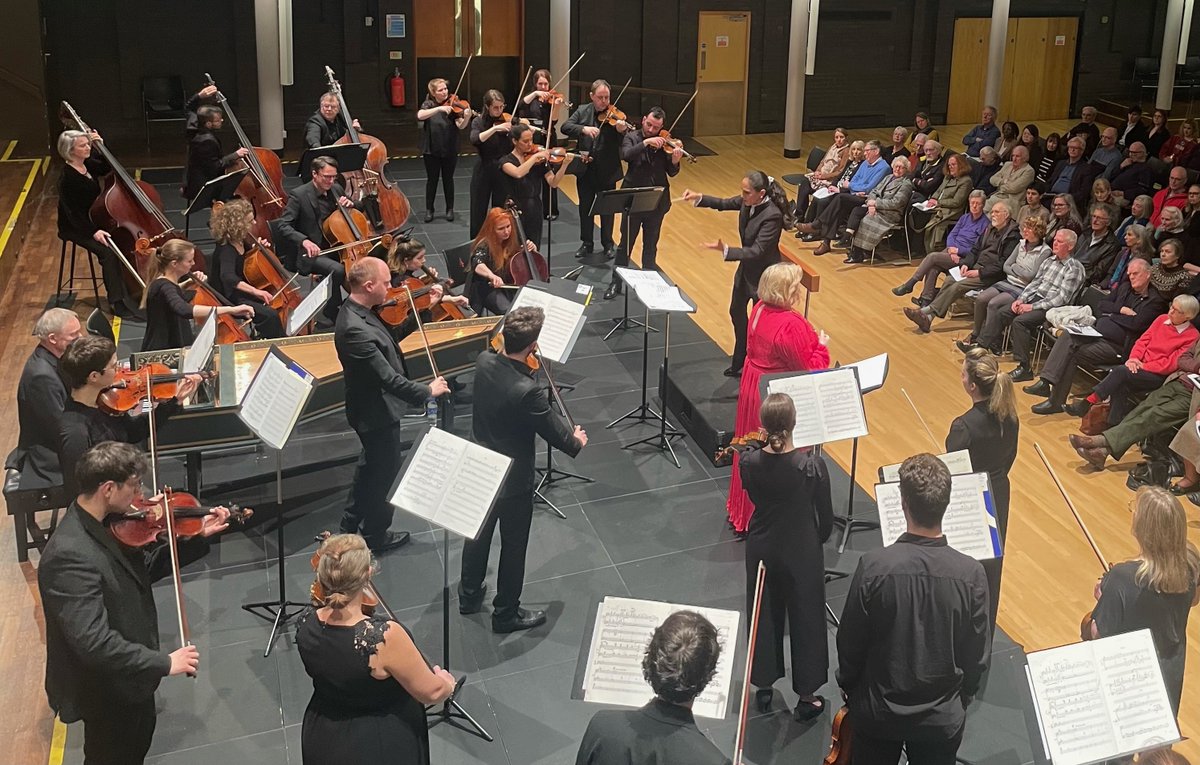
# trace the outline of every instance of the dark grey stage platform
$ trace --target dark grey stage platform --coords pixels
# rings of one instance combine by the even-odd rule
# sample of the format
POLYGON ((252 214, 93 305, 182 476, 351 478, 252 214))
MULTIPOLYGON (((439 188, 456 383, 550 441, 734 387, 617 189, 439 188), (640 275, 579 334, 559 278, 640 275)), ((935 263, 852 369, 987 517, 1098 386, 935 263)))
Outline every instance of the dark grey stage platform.
MULTIPOLYGON (((591 442, 576 461, 559 457, 561 467, 594 477, 595 483, 569 481, 552 486, 548 495, 568 516, 561 521, 542 506, 535 510, 523 600, 527 606, 548 610, 549 623, 525 634, 493 636, 487 611, 472 617, 451 616, 451 669, 470 674, 461 702, 496 739, 492 744, 442 724, 432 729, 433 763, 570 764, 587 722, 598 706, 571 699, 576 664, 593 603, 607 594, 736 609, 744 608, 744 552, 724 523, 728 468, 715 468, 688 438, 676 443, 681 469, 657 451, 620 448, 651 433, 651 425, 624 425, 608 431, 602 426, 640 403, 642 336, 634 329, 603 340, 621 303, 598 301, 589 310, 589 319, 566 370, 579 386, 565 397, 576 420, 587 429, 591 442)), ((193 763, 277 765, 300 762, 300 722, 312 689, 288 631, 263 659, 270 624, 242 610, 241 604, 278 597, 275 524, 283 522, 288 597, 303 600, 313 576, 309 564, 314 533, 336 527, 354 467, 348 465, 286 478, 283 517, 273 509, 274 485, 270 479, 230 496, 203 496, 207 500, 235 500, 259 510, 249 530, 226 533, 207 557, 187 569, 183 583, 192 633, 202 655, 198 679, 167 678, 160 687, 158 726, 149 762, 158 765, 193 763)), ((377 586, 431 661, 441 663, 441 535, 419 519, 397 512, 394 528, 412 530, 413 543, 381 558, 377 586)), ((1020 649, 998 632, 991 677, 971 710, 962 758, 973 765, 1022 765, 1031 761, 1021 702, 1020 649)), ((788 710, 797 700, 782 680, 772 714, 754 716, 748 729, 747 762, 818 764, 828 745, 830 712, 808 724, 793 723, 788 710)), ((338 415, 298 431, 285 452, 285 467, 357 453, 358 441, 338 415)), ((274 476, 273 454, 242 451, 206 460, 205 480, 217 485, 253 475, 274 476)), ((561 274, 574 264, 575 209, 564 199, 555 234, 554 271, 561 274)), ((417 224, 416 233, 439 251, 467 239, 462 218, 456 223, 417 224)), ((827 547, 827 562, 851 571, 860 553, 881 544, 877 531, 856 532, 841 560, 827 547)), ((672 348, 698 350, 713 343, 688 319, 672 322, 672 348)), ((423 174, 417 161, 392 168, 417 210, 423 209, 423 174)), ((708 735, 729 754, 737 719, 732 715, 726 721, 699 720, 708 735)), ((175 645, 169 589, 156 587, 164 646, 175 645)), ((68 726, 65 763, 81 763, 81 726, 68 726)), ((838 511, 846 507, 847 475, 831 463, 838 511)), ((848 581, 831 582, 827 594, 834 613, 840 613, 848 581)), ((661 356, 662 334, 650 334, 651 385, 661 356)), ((454 430, 470 434, 470 402, 461 402, 454 430)), ((468 162, 459 170, 459 210, 465 217, 468 162)), ((457 579, 461 542, 453 541, 450 554, 451 577, 457 579)), ((180 481, 182 466, 175 461, 164 466, 164 481, 180 481)), ((585 270, 583 282, 607 281, 607 268, 585 270)), ((839 698, 831 674, 823 693, 832 700, 839 698)), ((859 490, 860 513, 873 503, 859 490)), ((739 637, 735 651, 743 658, 746 640, 739 637)))

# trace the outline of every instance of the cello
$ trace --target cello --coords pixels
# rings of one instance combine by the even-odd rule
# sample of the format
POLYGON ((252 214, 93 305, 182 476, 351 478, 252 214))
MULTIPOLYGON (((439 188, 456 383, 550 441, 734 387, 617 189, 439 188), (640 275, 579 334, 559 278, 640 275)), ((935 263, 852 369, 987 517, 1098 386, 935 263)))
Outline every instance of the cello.
POLYGON ((278 313, 281 323, 286 327, 288 317, 301 303, 303 299, 297 287, 293 284, 297 277, 296 273, 289 275, 273 251, 258 241, 251 241, 243 257, 243 272, 246 280, 252 287, 272 293, 272 298, 267 304, 278 313))
MULTIPOLYGON (((282 169, 280 160, 274 151, 253 145, 234 114, 222 92, 217 90, 216 99, 234 130, 240 146, 248 150, 249 154, 239 161, 250 171, 236 188, 236 194, 251 203, 255 210, 255 221, 254 234, 259 237, 270 238, 269 222, 279 217, 285 208, 288 200, 282 181, 282 169)), ((216 84, 209 73, 205 73, 207 84, 216 88, 216 84)))
POLYGON ((549 282, 549 267, 544 257, 538 251, 529 249, 524 245, 527 241, 520 218, 520 211, 513 200, 509 199, 505 204, 505 208, 513 218, 515 231, 519 248, 519 255, 515 255, 509 259, 508 266, 512 279, 512 283, 517 286, 523 286, 530 281, 549 282))
MULTIPOLYGON (((251 337, 252 328, 251 319, 240 320, 229 314, 218 313, 216 317, 217 329, 216 344, 221 345, 249 341, 251 337)), ((209 307, 215 309, 219 307, 232 305, 229 301, 199 278, 191 278, 192 284, 196 289, 191 302, 193 306, 209 307)))
POLYGON ((347 184, 347 195, 357 203, 369 196, 375 197, 384 229, 393 230, 400 228, 408 219, 411 208, 406 196, 388 180, 385 172, 388 156, 387 146, 377 138, 360 132, 355 128, 339 82, 335 79, 332 69, 327 66, 325 68, 330 90, 337 98, 341 114, 347 126, 347 133, 337 140, 334 144, 368 144, 366 164, 362 170, 345 173, 347 184))

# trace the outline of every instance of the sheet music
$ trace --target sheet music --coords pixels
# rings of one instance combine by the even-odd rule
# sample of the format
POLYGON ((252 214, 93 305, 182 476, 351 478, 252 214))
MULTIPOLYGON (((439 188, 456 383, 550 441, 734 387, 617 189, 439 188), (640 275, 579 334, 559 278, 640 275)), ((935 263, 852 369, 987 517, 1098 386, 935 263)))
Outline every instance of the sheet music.
POLYGON ((820 188, 813 192, 813 197, 816 199, 824 199, 834 195, 838 192, 834 187, 828 186, 820 188))
MULTIPOLYGON (((984 560, 999 557, 1001 552, 986 472, 952 476, 951 496, 942 523, 942 531, 951 547, 978 560, 984 560)), ((884 546, 892 545, 907 528, 903 513, 899 483, 885 483, 874 486, 879 513, 881 534, 884 546)))
POLYGON ((511 458, 434 427, 426 433, 414 451, 402 476, 389 500, 392 505, 425 519, 464 537, 474 539, 491 508, 512 462, 511 458))
POLYGON ((695 701, 692 712, 697 716, 724 719, 728 707, 735 649, 741 614, 736 611, 609 596, 599 604, 583 684, 585 701, 640 707, 654 697, 654 692, 642 676, 641 664, 644 652, 654 631, 670 614, 683 610, 690 610, 701 614, 717 628, 722 646, 715 677, 695 701))
POLYGON ((517 293, 510 310, 521 307, 541 307, 546 315, 538 340, 538 347, 540 354, 559 363, 565 363, 571 352, 585 322, 585 305, 541 290, 525 287, 517 293))
MULTIPOLYGON (((952 475, 967 474, 974 472, 970 457, 969 450, 959 450, 943 454, 936 455, 947 467, 952 475)), ((899 470, 901 463, 883 466, 880 469, 881 478, 883 483, 894 483, 899 481, 899 470)))
POLYGON ((768 393, 780 392, 792 397, 797 413, 797 422, 793 432, 794 446, 799 447, 857 437, 868 433, 856 372, 853 367, 843 367, 822 372, 771 379, 767 387, 768 393))
POLYGON ((332 296, 332 279, 326 277, 316 284, 309 293, 289 316, 285 331, 288 336, 295 336, 310 322, 332 296))
POLYGON ((615 269, 626 285, 634 290, 639 300, 650 310, 677 311, 690 313, 695 311, 694 307, 684 299, 678 287, 667 283, 659 272, 620 267, 615 269))
POLYGON ((1086 337, 1094 337, 1098 338, 1103 336, 1094 327, 1071 324, 1066 324, 1061 328, 1072 335, 1086 337))
POLYGON ((283 449, 292 432, 315 385, 314 376, 290 359, 277 347, 272 347, 260 367, 241 401, 237 416, 265 443, 276 450, 283 449))
POLYGON ((955 282, 959 282, 966 278, 967 278, 962 272, 958 266, 953 268, 949 269, 947 273, 953 278, 955 282))
POLYGON ((184 374, 192 374, 201 372, 207 367, 212 355, 216 340, 216 310, 210 312, 208 316, 203 323, 191 346, 187 348, 180 363, 180 372, 184 374))
POLYGON ((860 389, 863 394, 873 391, 882 387, 886 379, 889 368, 889 358, 887 352, 849 364, 843 366, 857 368, 860 389))
POLYGON ((1047 755, 1055 765, 1082 765, 1122 756, 1177 741, 1181 738, 1170 706, 1150 630, 1143 630, 1031 653, 1027 657, 1027 674, 1047 755))

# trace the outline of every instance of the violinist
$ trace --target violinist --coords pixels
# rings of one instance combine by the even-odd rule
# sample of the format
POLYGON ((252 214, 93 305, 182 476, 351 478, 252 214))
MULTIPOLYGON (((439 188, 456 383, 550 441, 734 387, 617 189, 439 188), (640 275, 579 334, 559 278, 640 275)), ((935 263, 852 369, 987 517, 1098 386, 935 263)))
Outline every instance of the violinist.
MULTIPOLYGON (((111 340, 87 334, 70 345, 60 360, 60 373, 70 393, 59 423, 57 449, 66 489, 74 493, 74 469, 84 452, 104 440, 135 444, 145 440, 149 436, 150 418, 148 414, 111 414, 99 408, 99 395, 114 385, 118 366, 115 347, 111 340)), ((201 377, 189 374, 176 381, 174 398, 159 404, 155 411, 155 424, 159 427, 171 417, 182 411, 182 403, 196 391, 201 377)))
POLYGON ((298 622, 295 641, 305 668, 313 680, 313 692, 302 719, 302 761, 308 765, 340 765, 344 763, 429 763, 429 739, 424 706, 441 703, 452 695, 457 681, 448 671, 427 665, 408 628, 386 616, 364 610, 364 591, 369 588, 376 565, 364 539, 355 533, 330 536, 322 543, 316 575, 324 599, 305 612, 298 622))
MULTIPOLYGON (((266 339, 284 337, 284 332, 279 315, 269 304, 273 297, 271 293, 254 287, 246 281, 243 266, 244 257, 252 241, 251 230, 255 221, 254 209, 249 202, 236 198, 214 210, 209 225, 217 245, 209 259, 210 267, 209 279, 213 288, 234 305, 247 305, 253 309, 253 323, 259 337, 266 339)), ((260 245, 269 246, 264 240, 260 245)))
POLYGON ((1178 716, 1184 678, 1187 624, 1190 610, 1200 602, 1200 552, 1187 538, 1187 516, 1179 500, 1161 487, 1144 486, 1138 490, 1133 506, 1132 531, 1140 550, 1138 558, 1114 565, 1097 584, 1095 590, 1097 602, 1092 614, 1091 635, 1098 638, 1144 629, 1151 631, 1172 711, 1178 716))
POLYGON ((195 261, 195 245, 185 240, 173 238, 158 248, 151 260, 145 278, 147 285, 142 304, 147 316, 147 325, 141 351, 182 348, 194 342, 193 321, 204 321, 213 310, 219 315, 232 315, 242 319, 253 319, 255 309, 249 305, 215 306, 194 306, 180 284, 185 275, 202 282, 208 278, 203 272, 193 272, 195 261))
MULTIPOLYGON (((534 89, 523 96, 518 103, 515 116, 531 126, 548 132, 549 144, 548 148, 552 148, 556 145, 555 126, 557 122, 554 118, 555 109, 565 104, 560 94, 552 91, 550 72, 544 68, 533 71, 534 89)), ((555 220, 558 214, 557 195, 548 184, 543 184, 542 191, 543 208, 546 220, 555 220)), ((548 135, 543 131, 542 136, 548 135)))
POLYGON ((287 207, 278 220, 276 238, 281 248, 285 242, 295 253, 298 274, 306 275, 317 273, 333 279, 332 295, 324 309, 324 317, 330 325, 335 320, 342 301, 342 287, 346 277, 345 270, 337 254, 322 255, 321 250, 326 241, 321 225, 339 206, 351 208, 355 205, 345 194, 342 186, 337 183, 338 171, 337 163, 332 157, 322 156, 313 159, 310 167, 311 181, 296 188, 290 195, 287 207))
MULTIPOLYGON (((610 107, 610 84, 601 78, 593 82, 589 91, 590 101, 580 106, 562 126, 562 132, 569 137, 577 139, 579 152, 591 159, 575 171, 578 175, 578 188, 581 244, 575 255, 581 258, 593 252, 595 216, 588 215, 598 192, 614 189, 621 176, 620 150, 623 134, 631 127, 622 120, 607 121, 610 107)), ((600 220, 601 240, 606 258, 613 258, 615 248, 613 237, 614 215, 603 215, 600 220)))
MULTIPOLYGON (((321 96, 318 110, 307 119, 304 130, 305 146, 310 149, 315 147, 332 145, 340 138, 348 133, 348 128, 344 119, 341 114, 339 101, 336 93, 326 92, 321 96)), ((358 119, 352 119, 352 125, 356 130, 361 129, 358 119)))
MULTIPOLYGON (((105 527, 105 518, 130 511, 131 502, 142 497, 142 481, 149 468, 146 457, 136 448, 126 443, 103 442, 81 454, 73 476, 79 492, 44 549, 36 575, 45 618, 46 660, 45 686, 49 704, 64 724, 83 720, 85 763, 142 763, 151 745, 156 722, 155 692, 164 677, 196 673, 199 663, 199 650, 191 645, 167 652, 160 647, 157 612, 150 583, 173 573, 166 541, 138 549, 122 547, 105 527)), ((228 510, 220 506, 205 518, 200 535, 177 542, 181 564, 198 559, 209 550, 207 538, 227 528, 228 510)))
POLYGON ((216 133, 224 123, 224 114, 220 107, 207 105, 197 109, 198 128, 189 141, 187 156, 187 165, 182 193, 187 202, 193 200, 206 183, 224 174, 230 165, 249 154, 251 150, 240 146, 232 153, 224 156, 220 140, 216 133))
MULTIPOLYGON (((432 300, 430 307, 421 311, 420 319, 424 322, 435 320, 432 308, 440 304, 451 304, 462 307, 468 306, 468 301, 465 296, 449 294, 437 278, 437 272, 426 266, 426 249, 424 244, 413 238, 398 243, 387 254, 387 261, 391 275, 391 288, 399 288, 408 280, 414 279, 419 281, 434 280, 428 287, 432 300)), ((410 313, 406 321, 393 329, 393 333, 398 341, 417 329, 416 321, 410 313)), ((407 297, 402 290, 399 294, 393 292, 397 300, 407 302, 407 297)))
MULTIPOLYGON (((632 249, 640 231, 644 232, 641 264, 642 270, 657 270, 656 259, 657 247, 664 217, 671 207, 669 178, 678 174, 682 155, 682 146, 664 151, 665 139, 660 136, 666 115, 660 107, 654 106, 642 119, 640 129, 626 132, 621 145, 621 158, 628 164, 622 188, 663 186, 664 190, 657 208, 651 212, 632 214, 627 229, 630 241, 622 241, 617 251, 614 266, 627 268, 632 249)), ((623 282, 614 278, 603 298, 609 301, 621 293, 623 282)))
POLYGON ((509 263, 512 258, 518 256, 523 247, 530 252, 537 248, 532 241, 526 241, 523 245, 517 241, 513 219, 510 213, 504 208, 497 207, 491 209, 474 243, 470 264, 471 268, 466 290, 471 307, 479 314, 486 309, 497 315, 505 315, 511 306, 512 297, 505 285, 511 283, 509 263))
POLYGON ((504 176, 499 169, 499 164, 512 149, 512 140, 509 134, 513 126, 509 121, 504 120, 504 96, 493 88, 484 95, 484 112, 475 116, 471 123, 470 141, 479 153, 479 160, 472 172, 470 191, 470 237, 477 237, 490 208, 504 205, 507 186, 504 176))
POLYGON ((542 186, 547 184, 551 188, 557 188, 569 164, 565 157, 560 163, 557 171, 551 169, 548 163, 549 152, 533 144, 533 130, 528 125, 518 124, 512 128, 513 151, 501 161, 500 167, 508 182, 507 196, 515 201, 521 213, 523 227, 527 238, 540 247, 543 222, 542 186))
POLYGON ((89 134, 76 130, 66 130, 61 133, 57 141, 57 149, 65 164, 60 181, 58 209, 58 235, 65 242, 71 242, 90 252, 100 263, 105 289, 112 312, 123 319, 144 321, 145 317, 129 294, 123 278, 123 266, 106 242, 107 233, 96 226, 90 218, 90 209, 102 191, 101 178, 113 170, 105 159, 92 151, 92 143, 103 141, 98 132, 89 134))
POLYGON ((456 120, 449 102, 448 82, 440 77, 429 81, 427 88, 429 96, 418 109, 417 118, 420 126, 419 145, 426 171, 426 210, 424 222, 432 222, 434 215, 434 205, 439 177, 442 183, 446 208, 446 220, 451 221, 455 220, 454 205, 454 176, 458 155, 459 131, 467 127, 474 113, 468 108, 456 120))

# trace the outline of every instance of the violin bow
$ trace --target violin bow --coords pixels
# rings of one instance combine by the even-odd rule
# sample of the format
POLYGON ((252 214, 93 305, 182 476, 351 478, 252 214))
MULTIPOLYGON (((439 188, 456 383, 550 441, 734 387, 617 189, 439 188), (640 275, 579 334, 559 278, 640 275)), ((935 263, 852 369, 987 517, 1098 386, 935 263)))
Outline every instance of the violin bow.
POLYGON ((524 89, 532 72, 532 66, 529 66, 524 79, 518 91, 518 95, 513 105, 513 114, 514 122, 516 119, 516 113, 524 94, 524 89))
POLYGON ((572 432, 577 427, 575 422, 565 404, 553 378, 547 361, 541 353, 539 347, 535 346, 533 353, 545 375, 547 381, 553 398, 570 425, 572 432))
POLYGON ((766 572, 765 565, 760 561, 757 569, 754 604, 750 617, 748 637, 748 647, 743 686, 738 715, 738 724, 734 747, 733 765, 743 765, 743 753, 746 736, 746 727, 750 700, 749 696, 751 685, 751 674, 756 640, 760 619, 763 592, 766 572))
POLYGON ((698 90, 695 90, 685 105, 680 111, 675 119, 667 130, 668 133, 673 133, 674 129, 678 122, 693 102, 698 94, 698 90))
POLYGON ((456 97, 475 54, 470 54, 458 81, 452 95, 456 97))
POLYGON ((441 376, 436 364, 428 339, 423 322, 418 311, 413 294, 407 283, 404 284, 405 293, 408 299, 413 316, 417 324, 428 360, 430 364, 433 375, 435 379, 441 376))
POLYGON ((632 75, 627 81, 618 95, 616 99, 613 99, 610 103, 610 108, 616 106, 620 99, 631 83, 632 79, 632 75))
POLYGON ((552 91, 557 89, 569 75, 570 73, 586 54, 585 50, 568 68, 564 74, 550 87, 552 91))
POLYGON ((943 447, 938 443, 931 430, 913 401, 905 389, 902 386, 901 390, 913 411, 927 434, 934 449, 935 453, 942 451, 943 447))
POLYGON ((1035 449, 1045 467, 1048 471, 1089 544, 1105 572, 1111 568, 1106 558, 1102 553, 1097 543, 1087 527, 1062 483, 1047 459, 1039 443, 1035 442, 1035 449))

